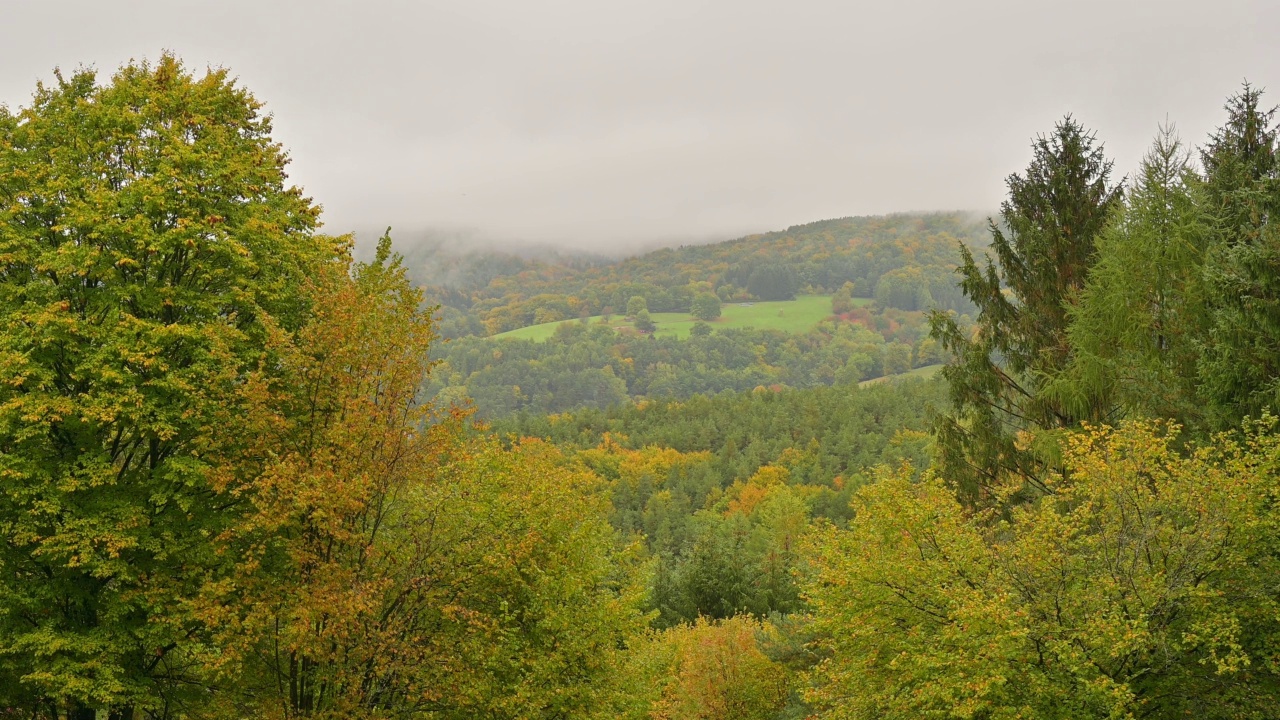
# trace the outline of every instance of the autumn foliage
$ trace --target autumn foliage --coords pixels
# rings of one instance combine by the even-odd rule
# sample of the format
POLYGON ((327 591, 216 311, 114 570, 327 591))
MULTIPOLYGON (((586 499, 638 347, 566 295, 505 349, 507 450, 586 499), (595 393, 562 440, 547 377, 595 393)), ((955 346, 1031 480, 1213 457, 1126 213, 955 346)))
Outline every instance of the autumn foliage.
POLYGON ((0 233, 3 387, 0 391, 0 471, 3 475, 3 577, 0 589, 0 707, 23 708, 29 717, 133 717, 555 717, 607 711, 614 703, 621 653, 641 625, 634 562, 615 543, 598 478, 552 448, 534 441, 509 450, 476 432, 462 410, 419 403, 434 334, 429 310, 383 238, 371 263, 352 263, 348 239, 313 235, 315 211, 295 189, 282 188, 284 159, 253 99, 219 71, 196 80, 168 55, 155 65, 130 65, 102 88, 87 71, 42 90, 21 117, 2 116, 0 233))
POLYGON ((617 354, 613 332, 566 324, 547 342, 575 382, 538 384, 547 357, 522 344, 467 343, 440 365, 436 315, 384 234, 368 262, 355 261, 353 238, 318 234, 319 209, 286 181, 287 160, 258 101, 221 69, 196 76, 167 54, 154 63, 129 63, 106 83, 84 70, 38 88, 29 108, 0 110, 0 718, 94 719, 763 720, 1270 718, 1280 700, 1280 437, 1275 418, 1279 155, 1274 116, 1247 85, 1193 167, 1172 130, 1163 129, 1134 186, 1117 188, 1094 137, 1070 119, 1038 143, 1027 175, 1015 175, 989 263, 952 244, 973 225, 953 215, 827 221, 733 243, 660 252, 605 268, 517 265, 474 288, 472 322, 494 327, 624 306, 635 316, 694 302, 709 320, 722 300, 837 287, 832 310, 853 322, 823 324, 806 339, 763 333, 636 341, 634 354, 617 354), (860 387, 861 377, 949 359, 950 412, 924 419, 943 386, 925 381, 860 387), (935 339, 916 338, 907 314, 966 298, 981 310, 977 326, 935 313, 935 339), (461 370, 494 378, 495 427, 475 422, 461 370), (952 254, 964 260, 960 290, 940 276, 952 254), (872 293, 882 307, 873 315, 853 302, 872 293), (762 372, 719 379, 733 362, 762 372), (553 401, 584 411, 546 417, 553 401))
POLYGON ((818 570, 808 590, 828 659, 816 668, 811 698, 831 718, 910 718, 946 714, 957 717, 1260 717, 1280 699, 1280 672, 1271 653, 1279 631, 1273 589, 1276 474, 1280 445, 1270 434, 1253 434, 1242 442, 1223 437, 1185 457, 1172 447, 1169 427, 1137 422, 1118 429, 1096 428, 1071 439, 1065 459, 1069 474, 1054 483, 1052 494, 1001 517, 967 512, 939 481, 914 482, 894 473, 858 494, 858 516, 847 532, 830 528, 814 539, 813 552, 818 570))
POLYGON ((659 649, 668 664, 663 667, 665 678, 657 681, 662 687, 661 694, 650 713, 652 720, 762 720, 775 717, 785 704, 790 692, 790 680, 787 669, 769 657, 762 648, 776 631, 770 625, 741 616, 717 622, 701 619, 692 624, 669 631, 660 641, 659 649))

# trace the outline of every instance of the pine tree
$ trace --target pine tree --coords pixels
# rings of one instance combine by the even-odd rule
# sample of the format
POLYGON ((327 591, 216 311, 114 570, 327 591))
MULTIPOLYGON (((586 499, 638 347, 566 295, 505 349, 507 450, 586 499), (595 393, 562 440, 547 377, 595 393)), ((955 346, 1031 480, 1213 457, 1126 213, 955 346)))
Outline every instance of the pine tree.
POLYGON ((1049 136, 1040 136, 1033 144, 1034 156, 1024 175, 1012 174, 1008 179, 1009 196, 1001 209, 1001 224, 990 223, 994 255, 982 268, 962 245, 961 290, 978 308, 976 333, 969 336, 952 316, 935 311, 931 316, 931 335, 956 357, 942 371, 950 386, 951 411, 934 419, 943 474, 969 502, 976 501, 1012 475, 1022 485, 1036 485, 1049 457, 1020 441, 1021 432, 1069 427, 1092 413, 1078 413, 1040 392, 1046 381, 1066 366, 1071 356, 1067 333, 1068 313, 1077 293, 1082 289, 1094 259, 1095 242, 1120 198, 1120 190, 1110 183, 1111 164, 1094 136, 1068 115, 1049 136))

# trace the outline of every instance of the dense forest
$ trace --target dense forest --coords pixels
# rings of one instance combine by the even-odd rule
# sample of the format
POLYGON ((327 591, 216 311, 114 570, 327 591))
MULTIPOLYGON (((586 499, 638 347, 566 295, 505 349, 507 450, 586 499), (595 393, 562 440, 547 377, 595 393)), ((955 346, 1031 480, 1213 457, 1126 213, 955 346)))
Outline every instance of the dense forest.
POLYGON ((648 312, 689 311, 699 292, 710 292, 723 302, 789 299, 800 291, 831 294, 847 287, 854 297, 878 298, 884 306, 908 310, 971 308, 956 285, 953 270, 960 260, 960 244, 986 245, 982 221, 963 212, 829 220, 720 243, 664 249, 610 263, 597 257, 549 256, 531 259, 487 250, 458 254, 434 244, 419 247, 407 264, 411 274, 446 311, 442 323, 445 336, 498 333, 528 325, 599 315, 623 314, 633 296, 645 298, 648 312))
POLYGON ((697 394, 752 390, 757 387, 803 388, 839 384, 851 384, 938 363, 944 358, 940 344, 927 338, 924 314, 918 314, 902 325, 892 325, 891 338, 853 322, 830 321, 802 335, 774 330, 726 330, 684 340, 619 333, 608 327, 565 323, 548 341, 466 338, 450 341, 427 389, 440 403, 473 400, 481 417, 494 419, 516 413, 556 413, 586 408, 602 409, 637 398, 685 398, 697 394))
POLYGON ((351 237, 319 233, 320 208, 287 180, 288 157, 259 101, 225 69, 196 74, 171 55, 122 67, 109 79, 84 69, 39 86, 26 107, 0 110, 0 717, 40 719, 317 718, 741 720, 914 718, 1272 718, 1280 697, 1280 326, 1280 160, 1275 113, 1249 84, 1228 98, 1219 128, 1194 148, 1163 125, 1140 166, 1120 179, 1096 136, 1070 116, 1035 138, 1026 168, 1007 177, 1008 197, 990 223, 953 213, 828 220, 723 243, 667 249, 620 260, 549 252, 532 257, 394 244, 389 232, 357 261, 351 237), (787 301, 799 294, 830 302, 830 314, 792 328, 729 327, 724 306, 787 301), (501 335, 551 322, 543 340, 501 335), (661 332, 678 314, 690 315, 687 334, 661 332))
POLYGON ((448 272, 422 276, 454 284, 423 287, 438 306, 439 326, 447 337, 433 349, 441 364, 433 374, 429 394, 443 404, 469 398, 482 418, 494 418, 516 413, 553 413, 608 406, 641 398, 685 398, 693 395, 767 387, 803 388, 863 381, 940 363, 947 357, 940 343, 929 336, 928 311, 955 311, 959 325, 969 327, 973 308, 954 281, 964 248, 985 247, 980 224, 964 213, 831 220, 711 245, 662 250, 615 262, 528 260, 489 252, 443 258, 448 272), (787 329, 725 326, 722 304, 794 299, 799 292, 828 296, 826 318, 814 326, 787 329), (690 313, 695 322, 687 339, 657 335, 649 313, 690 313), (503 336, 503 331, 542 323, 555 325, 545 341, 503 336))

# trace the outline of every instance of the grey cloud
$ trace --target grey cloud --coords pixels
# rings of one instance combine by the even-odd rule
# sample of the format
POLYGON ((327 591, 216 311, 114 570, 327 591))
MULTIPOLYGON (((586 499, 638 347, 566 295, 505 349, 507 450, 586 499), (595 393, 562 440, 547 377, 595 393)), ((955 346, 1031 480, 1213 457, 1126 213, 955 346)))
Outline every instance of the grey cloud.
POLYGON ((711 239, 842 215, 928 209, 991 209, 1000 201, 1004 176, 1025 166, 1030 139, 1068 111, 1099 132, 1123 173, 1131 169, 1165 116, 1177 122, 1188 141, 1199 142, 1221 119, 1221 102, 1245 78, 1280 91, 1273 46, 1280 8, 1266 0, 1203 2, 1169 0, 819 2, 556 0, 433 2, 243 2, 115 2, 7 0, 0 4, 0 101, 19 106, 53 67, 88 63, 108 72, 127 59, 173 50, 194 66, 229 66, 275 113, 277 134, 294 155, 293 178, 325 206, 328 228, 470 228, 483 236, 610 249, 663 239, 711 239))

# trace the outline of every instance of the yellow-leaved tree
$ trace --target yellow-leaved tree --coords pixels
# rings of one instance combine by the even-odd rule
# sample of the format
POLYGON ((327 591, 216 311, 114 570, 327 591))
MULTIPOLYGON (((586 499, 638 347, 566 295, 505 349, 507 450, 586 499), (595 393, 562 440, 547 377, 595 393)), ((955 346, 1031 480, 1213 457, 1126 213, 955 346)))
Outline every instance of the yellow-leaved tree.
POLYGON ((154 62, 131 62, 107 79, 85 68, 38 86, 26 108, 0 108, 0 707, 32 717, 170 717, 175 705, 206 698, 198 668, 208 649, 205 630, 189 610, 206 578, 222 574, 225 564, 210 540, 240 520, 245 503, 211 478, 214 469, 242 455, 245 384, 253 372, 270 379, 276 368, 266 347, 271 329, 293 333, 309 321, 310 305, 302 281, 337 255, 331 240, 313 233, 319 211, 286 177, 287 155, 271 137, 272 123, 259 102, 224 69, 194 74, 167 53, 154 62))
POLYGON ((847 531, 828 527, 811 542, 816 573, 806 588, 827 658, 813 670, 810 698, 823 718, 1117 718, 1160 717, 1233 718, 1270 717, 1280 697, 1275 500, 1280 440, 1262 432, 1237 442, 1225 436, 1185 456, 1172 449, 1167 428, 1145 422, 1090 430, 1068 438, 1065 456, 1067 472, 1042 499, 999 516, 970 513, 937 478, 913 484, 908 470, 892 473, 858 493, 856 518, 847 531))
POLYGON ((615 546, 600 479, 542 443, 526 443, 509 450, 469 429, 464 414, 419 402, 433 336, 430 316, 384 237, 371 264, 335 264, 313 279, 316 319, 295 336, 279 335, 275 346, 285 379, 252 383, 245 390, 257 404, 246 432, 258 443, 244 462, 226 467, 227 476, 241 476, 255 511, 221 537, 223 550, 237 558, 238 573, 208 584, 201 615, 217 634, 221 656, 212 664, 221 692, 201 711, 213 715, 252 713, 256 717, 421 717, 564 718, 606 712, 615 700, 623 649, 644 624, 632 565, 615 546))
POLYGON ((642 701, 629 717, 648 720, 773 720, 784 709, 791 694, 792 670, 768 655, 768 646, 778 641, 778 630, 771 624, 743 615, 721 620, 704 618, 655 633, 632 654, 630 671, 641 679, 642 701))

